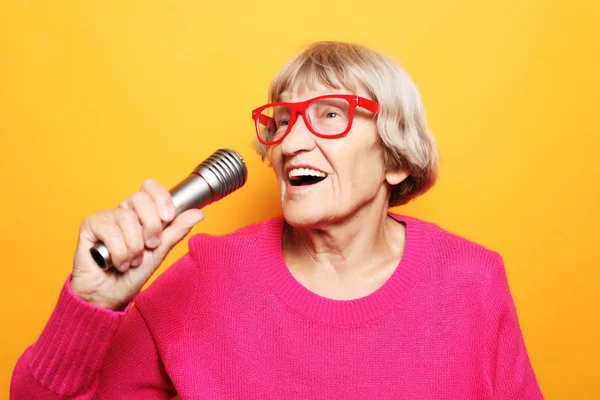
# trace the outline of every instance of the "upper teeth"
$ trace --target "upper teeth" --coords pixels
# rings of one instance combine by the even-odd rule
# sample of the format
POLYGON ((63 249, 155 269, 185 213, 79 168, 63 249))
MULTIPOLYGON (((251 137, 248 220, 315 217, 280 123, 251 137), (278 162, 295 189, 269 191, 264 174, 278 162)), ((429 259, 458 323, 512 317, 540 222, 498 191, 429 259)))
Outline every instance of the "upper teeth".
POLYGON ((289 177, 308 176, 325 177, 328 176, 324 173, 320 171, 315 170, 306 168, 295 168, 289 171, 289 177))

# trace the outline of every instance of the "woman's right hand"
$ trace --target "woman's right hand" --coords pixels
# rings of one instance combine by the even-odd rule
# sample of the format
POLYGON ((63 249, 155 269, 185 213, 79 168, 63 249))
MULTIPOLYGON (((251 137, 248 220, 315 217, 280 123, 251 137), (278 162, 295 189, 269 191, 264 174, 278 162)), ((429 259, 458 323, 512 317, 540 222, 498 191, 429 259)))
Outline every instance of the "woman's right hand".
POLYGON ((93 305, 113 310, 123 310, 139 291, 162 262, 172 248, 188 234, 195 224, 204 218, 203 211, 196 209, 187 210, 174 218, 175 211, 170 192, 154 179, 147 179, 139 190, 121 203, 119 207, 107 211, 103 210, 86 218, 80 226, 79 239, 74 258, 72 278, 70 284, 74 293, 85 301, 93 305), (114 267, 107 270, 100 269, 90 254, 90 248, 99 241, 102 241, 110 253, 114 267), (163 221, 171 224, 163 230, 163 221))

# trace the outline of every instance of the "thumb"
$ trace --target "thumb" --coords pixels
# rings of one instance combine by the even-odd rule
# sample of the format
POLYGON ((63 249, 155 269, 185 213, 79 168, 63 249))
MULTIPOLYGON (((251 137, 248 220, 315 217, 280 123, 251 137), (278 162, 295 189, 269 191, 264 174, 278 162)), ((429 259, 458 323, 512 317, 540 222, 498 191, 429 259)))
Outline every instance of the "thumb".
POLYGON ((162 254, 164 251, 164 256, 180 241, 186 236, 197 223, 204 219, 204 212, 198 209, 190 209, 178 215, 168 227, 163 231, 161 243, 158 250, 162 254))

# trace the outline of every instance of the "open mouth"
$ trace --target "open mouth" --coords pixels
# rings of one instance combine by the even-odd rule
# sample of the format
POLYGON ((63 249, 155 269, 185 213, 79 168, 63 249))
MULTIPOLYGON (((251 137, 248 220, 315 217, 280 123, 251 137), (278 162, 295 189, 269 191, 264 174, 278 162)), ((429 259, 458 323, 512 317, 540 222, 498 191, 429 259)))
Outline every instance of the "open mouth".
POLYGON ((304 176, 302 177, 298 177, 290 178, 290 182, 292 186, 305 186, 315 184, 325 179, 326 177, 304 176))
POLYGON ((289 171, 288 175, 291 186, 306 186, 315 184, 320 182, 326 179, 327 175, 323 172, 310 169, 302 168, 296 168, 289 171))

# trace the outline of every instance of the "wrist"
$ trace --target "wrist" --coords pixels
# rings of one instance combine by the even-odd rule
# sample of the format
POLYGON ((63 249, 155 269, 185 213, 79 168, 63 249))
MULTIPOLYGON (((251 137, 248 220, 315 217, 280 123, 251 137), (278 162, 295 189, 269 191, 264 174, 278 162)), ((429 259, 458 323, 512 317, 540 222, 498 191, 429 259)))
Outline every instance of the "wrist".
POLYGON ((90 293, 84 290, 81 290, 79 286, 72 279, 69 284, 72 293, 77 297, 83 301, 95 307, 101 308, 113 311, 119 312, 123 312, 127 308, 128 302, 115 302, 93 293, 90 293))

